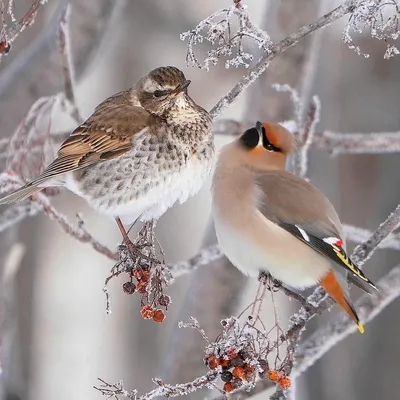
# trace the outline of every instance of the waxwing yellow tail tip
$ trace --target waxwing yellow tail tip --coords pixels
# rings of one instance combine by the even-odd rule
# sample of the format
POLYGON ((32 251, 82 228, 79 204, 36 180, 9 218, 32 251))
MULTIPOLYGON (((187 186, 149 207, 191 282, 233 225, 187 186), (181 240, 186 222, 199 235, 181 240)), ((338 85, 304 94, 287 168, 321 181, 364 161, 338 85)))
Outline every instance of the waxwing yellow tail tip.
POLYGON ((362 323, 361 322, 357 322, 358 329, 361 334, 365 333, 364 332, 364 327, 362 323))

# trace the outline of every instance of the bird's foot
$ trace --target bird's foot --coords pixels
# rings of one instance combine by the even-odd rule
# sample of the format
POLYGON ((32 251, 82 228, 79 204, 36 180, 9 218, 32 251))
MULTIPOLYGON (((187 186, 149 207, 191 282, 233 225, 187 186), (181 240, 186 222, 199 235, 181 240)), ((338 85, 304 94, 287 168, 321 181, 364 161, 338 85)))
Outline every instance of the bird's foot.
POLYGON ((269 291, 276 292, 281 288, 282 284, 279 280, 277 280, 271 276, 271 274, 265 271, 260 271, 258 279, 269 291))

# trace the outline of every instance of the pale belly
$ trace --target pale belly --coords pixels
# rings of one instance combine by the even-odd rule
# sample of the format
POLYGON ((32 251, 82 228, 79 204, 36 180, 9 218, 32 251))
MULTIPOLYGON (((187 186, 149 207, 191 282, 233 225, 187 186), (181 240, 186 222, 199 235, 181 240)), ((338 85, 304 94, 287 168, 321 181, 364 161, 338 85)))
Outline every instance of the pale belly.
POLYGON ((214 212, 215 229, 218 240, 222 250, 230 261, 244 274, 253 277, 258 277, 260 271, 267 271, 276 279, 289 286, 301 289, 315 285, 330 270, 330 262, 281 228, 265 219, 255 218, 255 221, 250 222, 246 220, 241 229, 233 225, 228 226, 220 217, 218 213, 214 212))
POLYGON ((144 175, 139 171, 133 174, 133 185, 131 178, 124 180, 115 181, 110 177, 109 189, 104 191, 104 185, 97 190, 84 190, 77 184, 72 175, 68 176, 66 182, 67 188, 87 201, 91 207, 101 212, 114 217, 120 217, 125 224, 133 223, 138 218, 143 221, 159 218, 165 211, 176 203, 182 203, 199 191, 211 171, 213 164, 213 159, 200 159, 193 157, 181 170, 173 172, 169 171, 153 175, 149 174, 144 175), (121 182, 123 187, 118 189, 121 182), (138 179, 134 179, 136 174, 138 179))

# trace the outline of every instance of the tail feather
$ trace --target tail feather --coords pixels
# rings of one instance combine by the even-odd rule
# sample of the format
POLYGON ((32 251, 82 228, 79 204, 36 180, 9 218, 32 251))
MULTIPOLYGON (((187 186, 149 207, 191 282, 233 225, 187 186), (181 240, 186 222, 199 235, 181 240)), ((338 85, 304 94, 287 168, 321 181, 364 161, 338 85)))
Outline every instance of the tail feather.
POLYGON ((2 198, 0 198, 0 205, 7 204, 8 204, 21 201, 29 197, 42 190, 43 190, 43 188, 29 184, 9 194, 2 198))
POLYGON ((324 289, 344 310, 356 323, 358 327, 359 332, 364 334, 364 327, 360 321, 358 316, 346 294, 343 290, 335 276, 333 270, 330 270, 321 280, 320 284, 324 289))

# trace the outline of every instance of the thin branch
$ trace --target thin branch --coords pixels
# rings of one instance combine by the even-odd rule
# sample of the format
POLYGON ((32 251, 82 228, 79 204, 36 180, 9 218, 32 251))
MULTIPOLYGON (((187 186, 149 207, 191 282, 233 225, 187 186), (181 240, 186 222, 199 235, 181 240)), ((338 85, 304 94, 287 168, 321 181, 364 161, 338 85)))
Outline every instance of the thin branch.
POLYGON ((329 131, 325 131, 316 135, 312 146, 326 150, 334 156, 346 154, 371 154, 392 153, 396 153, 400 152, 400 132, 361 133, 338 133, 329 131))
POLYGON ((4 19, 3 20, 2 32, 1 37, 1 42, 8 48, 7 52, 3 51, 2 53, 0 50, 0 61, 3 54, 6 54, 9 50, 10 45, 16 38, 20 33, 24 31, 25 28, 33 24, 38 10, 42 6, 48 1, 46 0, 35 0, 31 6, 24 16, 9 29, 7 30, 3 28, 5 28, 4 19))
POLYGON ((41 206, 45 215, 46 215, 51 219, 56 221, 64 232, 73 237, 81 242, 85 243, 89 243, 93 248, 93 249, 102 254, 113 260, 118 260, 118 254, 112 251, 103 245, 91 236, 83 227, 81 220, 77 227, 73 225, 67 220, 67 218, 58 212, 50 203, 48 199, 45 195, 39 193, 32 197, 32 202, 41 206))
POLYGON ((238 95, 257 79, 268 67, 269 63, 276 57, 283 52, 294 45, 302 39, 315 31, 328 25, 353 11, 356 1, 348 1, 321 17, 316 22, 302 27, 297 31, 269 48, 270 52, 260 59, 260 60, 254 67, 250 69, 246 75, 242 77, 239 81, 225 96, 221 98, 215 106, 211 109, 210 114, 213 119, 222 113, 223 109, 234 102, 238 95))
POLYGON ((218 372, 208 372, 208 373, 189 382, 182 384, 171 385, 163 383, 160 379, 157 378, 153 380, 159 386, 147 393, 139 396, 136 391, 129 392, 123 388, 122 383, 116 384, 110 384, 100 379, 101 385, 93 387, 109 399, 111 398, 118 399, 118 396, 122 396, 130 400, 150 400, 155 398, 164 397, 168 398, 184 396, 194 392, 203 387, 209 387, 218 377, 218 372))
POLYGON ((64 104, 65 108, 70 108, 70 114, 79 125, 83 121, 76 103, 74 85, 74 70, 72 60, 72 53, 70 43, 70 35, 69 31, 70 21, 70 5, 68 4, 60 19, 59 42, 61 61, 64 83, 64 91, 66 99, 69 104, 64 104))

